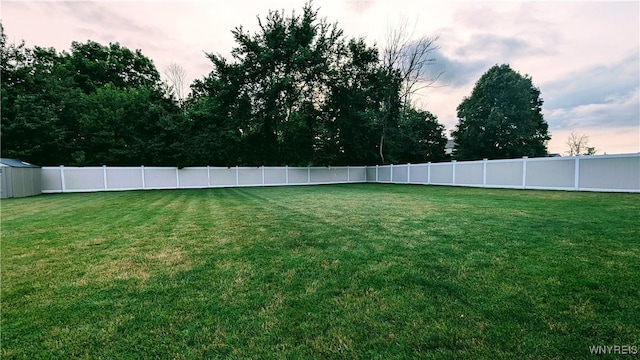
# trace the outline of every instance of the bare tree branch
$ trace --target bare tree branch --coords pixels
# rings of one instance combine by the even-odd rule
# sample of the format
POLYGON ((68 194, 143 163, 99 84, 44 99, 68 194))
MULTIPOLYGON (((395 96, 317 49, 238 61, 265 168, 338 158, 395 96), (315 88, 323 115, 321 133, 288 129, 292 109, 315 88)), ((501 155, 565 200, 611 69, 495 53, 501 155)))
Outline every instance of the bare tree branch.
POLYGON ((595 155, 596 151, 595 147, 589 147, 589 137, 584 134, 578 134, 574 131, 572 131, 567 140, 566 143, 569 149, 567 153, 571 156, 586 155, 595 155))
POLYGON ((414 40, 417 21, 413 24, 411 31, 409 28, 409 22, 403 18, 394 26, 388 26, 384 47, 382 52, 383 59, 383 63, 385 67, 399 71, 402 81, 401 98, 405 109, 411 106, 412 96, 420 90, 430 87, 442 76, 443 72, 440 72, 434 75, 430 75, 427 70, 428 66, 436 62, 433 53, 440 48, 436 44, 440 35, 430 36, 421 36, 414 40))
POLYGON ((175 95, 178 101, 183 101, 185 96, 184 91, 185 82, 186 76, 186 72, 183 67, 175 63, 171 63, 165 70, 164 73, 167 78, 168 83, 175 95))
MULTIPOLYGON (((420 90, 432 86, 441 76, 442 72, 430 77, 426 68, 436 60, 431 54, 439 48, 436 43, 440 36, 421 36, 416 39, 414 35, 416 30, 417 20, 409 30, 409 21, 401 19, 396 25, 387 25, 385 43, 381 53, 383 66, 390 73, 397 73, 400 77, 401 82, 399 95, 400 105, 400 119, 402 119, 412 105, 413 96, 420 90)), ((387 115, 381 120, 382 124, 379 146, 379 153, 381 161, 385 164, 384 150, 388 122, 392 106, 391 93, 386 100, 387 115)))

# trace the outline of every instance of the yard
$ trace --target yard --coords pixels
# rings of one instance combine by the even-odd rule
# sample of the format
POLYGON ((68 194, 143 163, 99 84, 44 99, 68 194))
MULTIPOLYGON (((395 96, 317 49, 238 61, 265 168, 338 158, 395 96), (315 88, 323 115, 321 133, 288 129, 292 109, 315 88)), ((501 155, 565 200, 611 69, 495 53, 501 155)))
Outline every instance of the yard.
POLYGON ((107 359, 148 358, 381 358, 589 358, 591 345, 640 346, 640 194, 630 194, 461 188, 405 185, 353 184, 347 185, 116 192, 48 195, 1 201, 1 354, 4 359, 76 358, 107 359))

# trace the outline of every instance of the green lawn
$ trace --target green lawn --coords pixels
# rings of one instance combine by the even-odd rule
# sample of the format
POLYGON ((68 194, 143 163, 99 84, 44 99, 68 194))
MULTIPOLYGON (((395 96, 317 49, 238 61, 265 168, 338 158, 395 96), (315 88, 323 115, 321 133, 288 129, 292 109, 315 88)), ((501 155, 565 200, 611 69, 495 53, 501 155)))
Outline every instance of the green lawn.
POLYGON ((589 345, 640 345, 640 195, 369 184, 323 186, 147 191, 47 195, 2 201, 1 281, 1 354, 3 359, 87 358, 92 359, 167 358, 364 358, 368 359, 443 358, 589 358, 589 345))

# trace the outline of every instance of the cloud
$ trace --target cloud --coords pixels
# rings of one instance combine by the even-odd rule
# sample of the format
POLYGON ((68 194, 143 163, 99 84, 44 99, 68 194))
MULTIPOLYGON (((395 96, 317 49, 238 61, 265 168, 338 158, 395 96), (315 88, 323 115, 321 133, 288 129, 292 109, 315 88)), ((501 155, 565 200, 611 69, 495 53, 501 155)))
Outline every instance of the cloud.
MULTIPOLYGON (((462 40, 458 38, 450 42, 458 44, 445 52, 439 49, 432 54, 436 62, 429 64, 430 68, 425 70, 429 73, 436 73, 444 72, 438 82, 442 85, 461 87, 474 83, 492 66, 498 64, 510 64, 520 59, 536 56, 544 56, 549 54, 550 50, 536 45, 525 39, 493 34, 483 33, 471 36, 467 39, 462 40)), ((452 29, 444 29, 444 31, 456 31, 452 29)), ((456 37, 453 33, 446 35, 456 37)))
POLYGON ((458 48, 455 52, 455 56, 463 58, 473 58, 496 59, 496 61, 504 61, 504 59, 511 59, 517 56, 542 55, 548 51, 544 48, 540 48, 532 45, 526 40, 520 38, 504 36, 495 34, 484 33, 471 36, 467 44, 458 48))
POLYGON ((122 15, 99 3, 91 2, 64 2, 56 3, 52 2, 49 6, 55 11, 59 10, 64 13, 76 18, 79 21, 90 25, 94 28, 109 29, 114 29, 121 33, 128 33, 150 35, 158 31, 146 26, 138 25, 138 21, 131 17, 122 15))
POLYGON ((549 124, 551 129, 571 129, 581 127, 585 127, 608 128, 622 126, 636 126, 636 134, 640 129, 640 88, 638 88, 623 95, 618 95, 609 97, 598 103, 590 103, 568 108, 552 109, 544 111, 545 118, 549 124))
POLYGON ((359 15, 362 15, 372 8, 374 6, 375 2, 371 0, 347 0, 346 2, 345 0, 345 5, 350 12, 353 12, 359 15))
POLYGON ((478 60, 460 59, 453 57, 449 57, 439 50, 435 50, 433 54, 434 62, 430 63, 425 71, 428 74, 442 74, 438 80, 438 85, 443 85, 455 87, 463 87, 471 83, 475 83, 483 73, 487 71, 493 64, 491 61, 482 59, 478 60))
POLYGON ((635 126, 640 130, 640 60, 638 51, 628 56, 615 63, 591 67, 581 71, 571 73, 560 79, 544 84, 540 87, 545 103, 543 107, 547 121, 553 129, 571 129, 579 126, 592 127, 635 126))
POLYGON ((453 22, 465 28, 472 33, 515 33, 526 34, 528 38, 535 37, 542 37, 547 39, 558 33, 555 24, 548 19, 548 11, 558 11, 565 7, 565 5, 551 2, 543 3, 512 1, 514 2, 503 2, 498 5, 494 3, 476 2, 478 3, 465 3, 465 6, 459 8, 453 16, 453 22))
POLYGON ((443 72, 441 77, 439 83, 456 87, 462 87, 476 82, 484 72, 485 72, 492 66, 498 64, 511 63, 514 58, 523 56, 527 56, 537 51, 534 47, 529 45, 526 41, 516 38, 504 37, 486 34, 472 37, 469 43, 462 46, 453 51, 453 56, 449 56, 441 51, 435 51, 433 55, 435 61, 427 71, 438 73, 443 72))
POLYGON ((545 106, 550 109, 561 109, 590 104, 605 103, 609 98, 623 96, 636 89, 640 86, 640 55, 637 51, 613 64, 595 66, 579 71, 570 73, 560 79, 543 84, 541 88, 545 97, 545 106))

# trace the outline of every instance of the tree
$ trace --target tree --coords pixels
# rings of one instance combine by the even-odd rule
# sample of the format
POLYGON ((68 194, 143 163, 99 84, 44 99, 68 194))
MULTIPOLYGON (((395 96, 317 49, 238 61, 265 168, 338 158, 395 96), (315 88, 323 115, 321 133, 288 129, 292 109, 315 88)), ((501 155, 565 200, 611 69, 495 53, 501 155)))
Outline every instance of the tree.
POLYGON ((447 141, 444 126, 437 121, 437 117, 430 112, 409 108, 401 122, 399 129, 398 144, 393 144, 394 161, 400 163, 411 163, 432 162, 441 161, 446 159, 445 148, 447 141))
POLYGON ((242 128, 243 142, 247 145, 243 160, 248 164, 255 165, 270 164, 274 165, 297 164, 307 164, 313 161, 315 149, 322 148, 324 139, 320 134, 325 131, 321 111, 329 90, 330 79, 339 59, 345 50, 341 30, 324 19, 318 19, 317 12, 307 3, 300 16, 294 13, 288 17, 282 12, 270 11, 264 21, 259 19, 259 32, 252 34, 239 27, 232 32, 238 45, 232 52, 235 61, 243 70, 243 75, 234 81, 242 81, 240 92, 251 104, 250 122, 242 128))
POLYGON ((168 166, 177 164, 179 151, 177 144, 179 129, 180 112, 171 100, 146 87, 126 89, 118 89, 110 83, 97 89, 96 93, 85 96, 83 112, 79 116, 75 150, 72 155, 75 165, 97 165, 106 164, 120 166, 153 165, 168 166))
POLYGON ((178 102, 182 102, 185 97, 184 91, 186 76, 186 72, 183 67, 175 63, 172 63, 165 69, 164 73, 167 79, 170 89, 173 93, 178 101, 178 102))
POLYGON ((42 165, 106 165, 175 165, 180 150, 177 125, 184 121, 177 105, 163 92, 153 63, 138 50, 134 52, 115 44, 107 47, 91 41, 84 44, 74 42, 70 53, 59 53, 53 48, 27 47, 23 44, 6 44, 6 38, 2 31, 2 72, 1 76, 2 106, 2 155, 42 165))
POLYGON ((90 40, 85 43, 72 42, 70 53, 63 52, 63 56, 69 67, 74 70, 74 83, 86 93, 95 92, 97 88, 110 83, 117 88, 134 88, 144 86, 156 89, 161 88, 160 76, 152 61, 141 53, 140 49, 133 51, 116 43, 111 43, 106 46, 90 40))
POLYGON ((116 43, 105 46, 90 40, 85 43, 73 42, 69 53, 63 51, 61 58, 65 65, 72 73, 75 88, 85 93, 81 111, 75 118, 75 129, 67 141, 72 145, 71 161, 78 165, 175 165, 178 161, 179 150, 178 137, 179 129, 175 126, 183 122, 177 103, 172 100, 170 95, 162 85, 159 74, 152 61, 139 50, 133 51, 116 43))
POLYGON ((469 97, 465 97, 457 108, 458 124, 452 134, 457 145, 456 158, 466 160, 470 160, 486 158, 511 158, 525 156, 543 156, 547 154, 546 143, 550 138, 548 131, 548 126, 541 112, 543 101, 540 97, 540 90, 533 85, 531 78, 527 75, 523 76, 505 64, 500 66, 496 65, 489 69, 478 81, 469 97))
POLYGON ((382 59, 383 65, 388 69, 396 70, 399 74, 401 81, 400 99, 405 110, 412 106, 412 98, 416 92, 433 85, 441 76, 442 72, 432 75, 427 72, 428 67, 436 61, 432 54, 440 48, 436 45, 440 35, 430 36, 422 36, 415 38, 415 30, 409 31, 409 22, 405 19, 401 19, 396 26, 388 26, 386 34, 385 44, 382 53, 382 59))
POLYGON ((345 39, 337 24, 318 18, 318 11, 306 3, 301 14, 272 11, 263 19, 259 19, 259 31, 250 33, 239 27, 232 31, 237 44, 232 50, 232 60, 228 60, 219 55, 207 54, 215 67, 207 77, 194 83, 191 96, 186 102, 193 139, 200 139, 189 145, 201 155, 216 154, 213 160, 218 163, 252 165, 326 165, 376 162, 377 141, 372 141, 378 133, 379 120, 383 115, 391 119, 397 115, 381 111, 384 101, 389 99, 398 104, 398 81, 381 66, 377 49, 366 45, 363 39, 345 39), (237 149, 232 154, 226 149, 237 149))
POLYGON ((29 162, 44 165, 63 163, 69 153, 67 140, 74 127, 69 125, 82 99, 82 93, 69 90, 73 87, 70 72, 64 66, 55 49, 35 47, 33 49, 26 47, 24 42, 17 44, 7 44, 3 27, 0 27, 2 35, 0 87, 2 94, 1 130, 2 156, 19 158, 29 162))
POLYGON ((203 79, 195 80, 191 87, 191 93, 184 104, 187 111, 187 121, 182 129, 184 153, 181 165, 202 165, 229 166, 242 165, 244 154, 248 150, 243 147, 243 134, 251 115, 251 105, 247 95, 241 93, 242 82, 237 80, 242 78, 244 71, 238 64, 230 64, 223 58, 216 56, 209 56, 215 68, 208 76, 203 79))
POLYGON ((398 104, 398 95, 401 81, 395 72, 390 73, 379 63, 377 50, 366 45, 363 39, 353 39, 348 42, 346 60, 337 73, 335 79, 332 83, 330 95, 325 107, 329 116, 328 127, 330 131, 330 142, 335 154, 333 164, 345 165, 350 164, 377 164, 380 160, 379 136, 381 132, 387 135, 397 128, 397 105, 394 112, 390 112, 383 105, 391 98, 392 104, 398 104), (390 128, 383 131, 384 126, 390 128))
POLYGON ((387 93, 387 98, 384 103, 385 115, 380 118, 381 127, 379 146, 379 154, 381 162, 385 164, 385 143, 394 136, 394 131, 405 116, 407 116, 412 108, 413 97, 416 92, 432 85, 443 74, 441 73, 431 77, 426 70, 435 60, 431 55, 437 49, 436 42, 440 36, 424 36, 414 39, 414 31, 408 30, 409 22, 402 18, 396 26, 387 26, 386 39, 382 54, 382 64, 389 75, 398 77, 400 82, 398 91, 392 90, 387 93))
POLYGON ((566 143, 569 149, 568 152, 569 156, 588 155, 593 155, 596 153, 596 149, 593 147, 589 147, 589 137, 585 134, 578 134, 574 131, 572 131, 568 138, 566 143))

